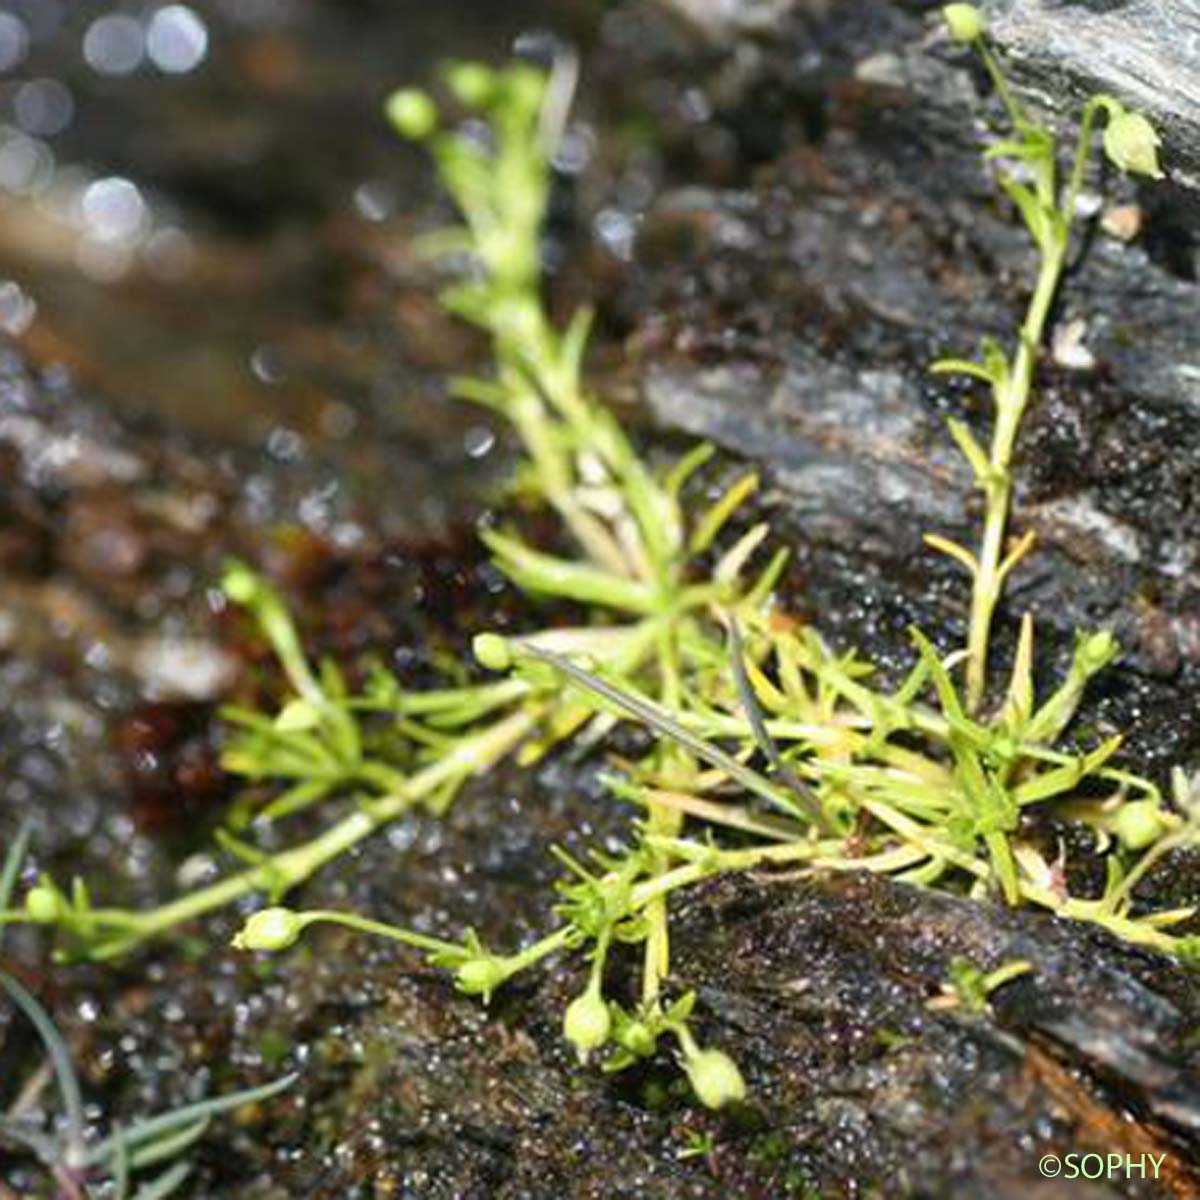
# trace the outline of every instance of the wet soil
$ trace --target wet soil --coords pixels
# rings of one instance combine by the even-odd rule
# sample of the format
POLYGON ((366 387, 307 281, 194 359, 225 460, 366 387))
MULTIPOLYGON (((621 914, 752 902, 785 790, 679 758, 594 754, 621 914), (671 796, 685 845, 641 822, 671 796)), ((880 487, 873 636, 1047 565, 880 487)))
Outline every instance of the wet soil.
MULTIPOLYGON (((81 37, 106 5, 75 5, 11 76, 65 82, 75 99, 72 122, 40 140, 56 157, 57 203, 9 191, 0 223, 0 273, 14 280, 0 380, 0 839, 33 818, 37 866, 102 882, 106 899, 146 905, 216 870, 209 837, 234 790, 217 765, 219 701, 269 696, 276 684, 262 648, 212 589, 224 557, 240 554, 280 580, 310 642, 355 670, 373 653, 418 682, 441 651, 461 655, 473 630, 532 616, 479 554, 472 530, 504 465, 504 438, 444 395, 443 376, 481 348, 437 311, 430 269, 411 252, 412 235, 446 218, 427 172, 382 126, 378 101, 396 83, 423 81, 440 55, 502 57, 518 33, 547 24, 585 50, 577 154, 568 157, 548 249, 557 304, 594 297, 603 317, 593 368, 653 451, 700 433, 762 466, 771 485, 764 510, 795 551, 788 603, 840 645, 858 645, 892 674, 908 662, 907 626, 916 621, 949 646, 963 631, 963 582, 920 546, 921 531, 962 532, 971 500, 940 423, 972 398, 926 376, 928 360, 1014 326, 1030 259, 962 137, 977 82, 951 54, 925 51, 921 5, 795 5, 775 24, 696 25, 694 4, 524 5, 378 3, 206 5, 209 57, 191 73, 103 76, 80 60, 81 37), (120 258, 98 254, 81 197, 113 177, 135 183, 147 213, 120 258), (888 52, 921 69, 898 78, 888 52)), ((1190 973, 1087 928, 873 880, 726 880, 682 900, 673 924, 678 977, 699 990, 702 1034, 736 1054, 752 1085, 747 1109, 718 1117, 695 1109, 670 1062, 615 1080, 574 1066, 554 1016, 581 982, 566 970, 524 979, 484 1010, 403 952, 332 933, 265 964, 223 950, 238 914, 214 917, 182 940, 109 968, 52 966, 37 936, 12 936, 6 959, 56 1013, 106 1121, 300 1069, 293 1092, 214 1130, 197 1153, 194 1197, 1024 1196, 1200 1195, 1199 993, 1190 973), (932 1007, 954 957, 989 967, 1021 957, 1037 966, 980 1015, 932 1007), (1164 1156, 1159 1180, 1045 1181, 1038 1159, 1067 1152, 1164 1156)), ((1195 502, 1195 292, 1173 205, 1115 190, 1146 210, 1140 239, 1091 238, 1058 315, 1086 317, 1091 367, 1045 364, 1020 468, 1019 523, 1036 528, 1043 548, 1016 582, 1006 620, 1031 607, 1055 663, 1077 624, 1115 627, 1129 654, 1089 703, 1090 726, 1131 732, 1126 762, 1163 780, 1170 765, 1199 766, 1200 617, 1189 525, 1195 502)), ((348 906, 451 937, 470 923, 490 942, 516 946, 549 920, 554 844, 575 852, 621 834, 629 817, 595 782, 602 760, 559 757, 535 773, 504 770, 468 792, 443 822, 415 813, 305 885, 305 906, 348 906)), ((0 1014, 0 1104, 38 1063, 37 1047, 7 1013, 0 1014)), ((1200 894, 1196 864, 1179 859, 1148 881, 1148 898, 1187 904, 1200 894)), ((38 1195, 23 1167, 0 1159, 0 1181, 38 1195)))

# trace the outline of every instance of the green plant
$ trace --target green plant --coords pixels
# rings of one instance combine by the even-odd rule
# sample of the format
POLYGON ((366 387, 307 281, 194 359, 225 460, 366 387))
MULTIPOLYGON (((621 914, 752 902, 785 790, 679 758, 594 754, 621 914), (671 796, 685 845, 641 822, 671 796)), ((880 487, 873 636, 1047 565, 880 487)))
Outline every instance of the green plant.
POLYGON ((967 959, 956 958, 949 964, 947 981, 943 986, 943 993, 930 1002, 930 1007, 945 1009, 962 1009, 968 1013, 977 1015, 989 1011, 991 994, 1014 979, 1034 972, 1033 965, 1024 960, 1016 960, 1004 963, 990 972, 985 972, 967 959))
POLYGON ((230 598, 245 607, 274 650, 290 689, 274 715, 228 707, 223 712, 233 731, 222 759, 226 769, 252 781, 284 781, 288 786, 257 813, 240 804, 231 815, 231 825, 217 834, 223 848, 244 867, 156 908, 141 911, 95 906, 82 879, 65 889, 46 876, 27 892, 23 908, 0 914, 0 923, 24 922, 56 926, 64 936, 64 953, 99 960, 115 958, 147 940, 252 893, 279 899, 330 862, 418 804, 440 814, 467 780, 485 771, 515 749, 537 728, 546 702, 543 693, 521 682, 446 688, 412 693, 379 667, 370 672, 362 693, 351 694, 335 664, 327 661, 314 671, 282 600, 263 578, 236 562, 228 567, 223 583, 230 598), (253 827, 282 820, 313 805, 340 802, 348 810, 316 836, 271 854, 260 850, 243 836, 249 817, 253 827))
POLYGON ((562 101, 536 69, 453 64, 445 78, 456 104, 481 117, 460 130, 424 92, 399 92, 388 105, 397 128, 428 147, 465 224, 427 239, 427 249, 459 264, 443 302, 490 337, 495 367, 490 377, 457 380, 456 391, 508 421, 524 451, 516 492, 559 515, 560 540, 534 546, 515 524, 483 534, 497 564, 524 592, 584 607, 581 623, 507 638, 485 631, 474 640, 477 662, 505 678, 413 693, 379 670, 353 695, 332 665, 313 670, 279 598, 252 572, 235 567, 225 581, 230 597, 248 606, 283 666, 290 692, 274 715, 236 710, 226 766, 252 779, 282 780, 286 789, 255 818, 276 821, 311 805, 348 804, 351 810, 314 840, 268 855, 227 831, 227 848, 250 861, 246 869, 147 914, 93 908, 81 884, 67 893, 45 879, 7 919, 57 923, 79 951, 105 957, 252 891, 271 901, 235 939, 243 950, 285 951, 311 926, 333 922, 400 941, 452 973, 460 990, 486 999, 515 975, 557 955, 583 960, 584 981, 563 1015, 563 1034, 580 1055, 618 1071, 672 1043, 699 1099, 714 1108, 741 1099, 746 1086, 731 1059, 695 1039, 693 994, 670 981, 669 898, 715 874, 784 865, 807 870, 864 870, 1044 907, 1170 953, 1195 953, 1196 940, 1170 932, 1192 909, 1146 913, 1133 903, 1134 886, 1172 849, 1200 840, 1200 810, 1191 781, 1177 774, 1171 811, 1153 782, 1115 766, 1119 737, 1074 752, 1060 748, 1089 680, 1117 657, 1108 633, 1080 634, 1068 672, 1048 696, 1035 695, 1033 621, 1023 620, 1008 685, 995 711, 984 709, 993 617, 1006 577, 1032 540, 1005 551, 1013 452, 1065 254, 1096 115, 1106 113, 1105 149, 1117 163, 1154 173, 1152 129, 1107 97, 1089 104, 1066 192, 1058 194, 1053 140, 1017 106, 984 37, 981 17, 960 4, 946 15, 953 31, 980 49, 1018 133, 989 154, 1020 166, 1002 177, 1042 256, 1033 298, 1011 359, 989 342, 981 363, 939 362, 989 382, 997 415, 989 454, 959 420, 949 426, 985 494, 984 531, 978 555, 938 537, 930 541, 968 566, 974 579, 968 648, 946 659, 916 630, 912 671, 889 690, 856 653, 838 653, 781 609, 774 592, 787 555, 776 549, 756 573, 749 568, 770 537, 765 522, 721 540, 758 483, 746 473, 696 516, 686 501, 713 449, 702 445, 674 465, 651 465, 582 379, 589 315, 555 326, 540 293, 540 237, 550 186, 548 162, 562 101), (555 929, 512 954, 486 947, 472 931, 451 942, 342 912, 291 910, 278 901, 321 866, 417 803, 440 813, 466 779, 513 753, 529 764, 568 736, 596 744, 622 720, 639 722, 658 736, 639 762, 616 762, 609 788, 641 811, 622 848, 579 862, 564 855, 555 929), (1089 824, 1105 857, 1107 881, 1101 895, 1072 895, 1030 816, 1050 812, 1089 824), (633 951, 641 962, 638 1000, 610 984, 633 951))
POLYGON ((986 23, 972 5, 954 4, 944 10, 952 35, 975 49, 991 78, 1012 126, 1012 136, 987 147, 985 158, 1002 163, 998 182, 1019 212, 1039 254, 1040 266, 1025 316, 1011 354, 993 339, 985 339, 979 361, 943 359, 933 365, 934 372, 970 375, 988 384, 995 412, 990 448, 985 452, 964 422, 951 419, 949 429, 973 472, 985 501, 985 524, 979 551, 974 553, 944 538, 932 536, 926 540, 964 565, 973 579, 967 666, 967 710, 973 713, 980 708, 986 687, 991 624, 1007 575, 1034 545, 1029 532, 1010 549, 1004 544, 1012 501, 1012 459, 1021 422, 1030 401, 1037 355, 1044 339, 1048 318, 1065 269, 1077 204, 1091 154, 1095 119, 1102 113, 1108 118, 1102 145, 1110 161, 1121 170, 1156 178, 1162 175, 1157 160, 1158 136, 1144 115, 1128 111, 1112 96, 1096 95, 1085 104, 1066 187, 1059 183, 1059 152, 1050 130, 1031 119, 1016 99, 987 40, 986 23))
MULTIPOLYGON (((0 1139, 30 1152, 44 1166, 63 1200, 83 1200, 96 1186, 107 1185, 106 1194, 118 1200, 159 1200, 177 1191, 191 1173, 191 1165, 181 1156, 203 1136, 216 1115, 271 1098, 291 1086, 297 1077, 291 1074, 269 1084, 205 1100, 142 1119, 98 1139, 90 1136, 81 1087, 69 1049, 49 1013, 26 987, 7 971, 0 970, 0 988, 35 1030, 45 1050, 58 1086, 64 1120, 60 1130, 10 1114, 0 1122, 0 1139), (166 1166, 157 1174, 135 1186, 135 1176, 166 1166)), ((28 828, 24 826, 10 847, 0 874, 0 911, 7 908, 29 842, 28 828)), ((5 928, 0 924, 0 941, 5 928)))
POLYGON ((712 1131, 704 1131, 688 1129, 683 1131, 685 1144, 676 1154, 677 1160, 684 1161, 694 1158, 707 1160, 717 1152, 716 1140, 712 1131))

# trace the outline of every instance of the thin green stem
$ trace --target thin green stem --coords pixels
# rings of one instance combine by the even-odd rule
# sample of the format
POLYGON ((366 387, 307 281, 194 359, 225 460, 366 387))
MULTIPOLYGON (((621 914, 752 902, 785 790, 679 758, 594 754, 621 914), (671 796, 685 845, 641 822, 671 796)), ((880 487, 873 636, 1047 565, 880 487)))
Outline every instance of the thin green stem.
POLYGON ((569 946, 576 934, 575 927, 570 924, 563 926, 517 953, 504 959, 510 976, 528 968, 549 955, 569 946))
POLYGON ((992 622, 1002 589, 1006 532, 1011 509, 1013 484, 1011 465, 1019 427, 1029 402, 1036 355, 1043 338, 1051 306, 1061 280, 1069 239, 1069 224, 1054 234, 1053 244, 1044 251, 1035 287, 1020 334, 1020 342, 1010 372, 996 395, 996 417, 989 457, 989 474, 984 484, 986 506, 985 525, 973 582, 967 665, 967 708, 970 713, 978 712, 985 693, 992 622))
POLYGON ((631 576, 630 564, 614 537, 597 517, 583 508, 574 490, 570 467, 560 447, 556 445, 555 433, 541 401, 529 396, 525 402, 515 397, 506 412, 523 443, 547 498, 569 529, 580 547, 592 562, 622 579, 631 576))
POLYGON ((1102 110, 1111 113, 1114 103, 1111 97, 1103 96, 1095 96, 1088 101, 1084 108, 1069 181, 1061 211, 1068 222, 1073 220, 1077 200, 1082 187, 1086 167, 1090 157, 1090 145, 1096 116, 1102 110))
POLYGON ((257 865, 142 914, 97 910, 95 918, 120 917, 125 931, 105 942, 99 943, 90 954, 99 961, 121 955, 133 945, 228 904, 246 895, 264 891, 278 897, 315 874, 318 870, 447 785, 479 773, 504 757, 536 726, 541 714, 541 705, 526 705, 477 735, 462 740, 452 752, 411 777, 401 791, 371 801, 311 841, 274 855, 257 865))
POLYGON ((1145 852, 1115 890, 1104 899, 1114 911, 1132 898, 1135 887, 1149 872, 1152 868, 1174 849, 1188 844, 1195 836, 1195 829, 1186 827, 1175 833, 1159 839, 1145 852))
MULTIPOLYGON (((656 1010, 662 986, 670 971, 670 938, 668 912, 665 896, 649 902, 645 912, 648 928, 643 955, 642 998, 643 1009, 648 1012, 656 1010)), ((667 613, 661 620, 658 635, 658 653, 661 703, 667 711, 679 711, 682 705, 683 687, 678 661, 677 616, 667 613)), ((651 799, 648 803, 647 834, 665 837, 676 837, 682 828, 682 814, 651 799)), ((668 864, 665 856, 657 850, 650 849, 650 870, 664 870, 668 864)))
POLYGON ((363 917, 355 913, 336 910, 306 910, 296 914, 302 927, 318 923, 339 925, 361 932, 384 937, 427 952, 437 954, 458 952, 462 949, 458 944, 412 931, 383 922, 363 917))
POLYGON ((1029 123, 1024 111, 1016 100, 995 56, 985 39, 980 39, 977 43, 979 55, 1013 126, 1018 129, 1026 127, 1029 123))
POLYGON ((700 1055, 701 1051, 687 1025, 682 1021, 678 1021, 671 1024, 670 1029, 677 1039, 685 1058, 694 1059, 700 1055))

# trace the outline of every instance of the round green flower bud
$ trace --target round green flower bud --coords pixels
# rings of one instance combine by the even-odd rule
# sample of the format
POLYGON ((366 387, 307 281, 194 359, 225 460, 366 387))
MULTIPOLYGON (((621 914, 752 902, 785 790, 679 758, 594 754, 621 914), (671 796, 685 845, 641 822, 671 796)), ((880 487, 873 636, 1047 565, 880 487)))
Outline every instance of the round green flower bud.
POLYGON ((463 105, 479 108, 485 105, 494 94, 496 85, 496 76, 494 71, 483 64, 470 62, 458 62, 450 65, 445 72, 445 78, 448 86, 463 105))
POLYGON ((49 924, 57 921, 64 912, 63 898, 54 887, 45 883, 39 883, 28 891, 25 898, 25 910, 31 920, 38 923, 49 924))
POLYGON ((234 938, 232 943, 235 948, 244 950, 277 951, 288 948, 298 940, 303 926, 303 920, 292 910, 281 907, 270 907, 253 914, 234 938))
POLYGON ((1157 179, 1164 175, 1158 163, 1157 151, 1161 143, 1158 134, 1149 120, 1140 113, 1121 110, 1110 118, 1105 128, 1103 142, 1105 151, 1111 162, 1123 171, 1157 179))
POLYGON ((581 1061, 586 1061, 590 1053, 604 1045, 610 1035, 612 1023, 608 1007, 598 988, 590 986, 568 1005, 564 1015, 563 1030, 565 1038, 575 1047, 581 1061))
POLYGON ((746 1093, 746 1085, 737 1066, 727 1054, 717 1049, 704 1049, 686 1059, 685 1069, 693 1090, 702 1104, 711 1109, 718 1109, 730 1103, 744 1100, 746 1093))
POLYGON ((1088 635, 1082 640, 1079 656, 1084 667, 1094 674, 1110 663, 1120 654, 1120 645, 1110 632, 1102 630, 1096 633, 1088 635))
POLYGON ((1167 827, 1163 812, 1156 801, 1149 799, 1125 803, 1113 818, 1112 831, 1125 849, 1134 851, 1145 849, 1160 837, 1167 827))
POLYGON ((479 663, 487 669, 496 671, 507 670, 512 664, 512 655, 506 639, 494 633, 480 633, 473 638, 472 647, 474 656, 479 663))
POLYGON ((457 969, 455 977, 458 989, 467 995, 482 995, 486 1003, 494 990, 506 981, 509 972, 506 964, 501 960, 492 956, 486 956, 468 960, 457 969))
POLYGON ((986 31, 986 23, 982 13, 976 6, 964 3, 954 3, 943 6, 942 13, 952 37, 961 43, 971 43, 979 39, 986 31))
POLYGON ((436 129, 438 122, 437 108, 431 98, 419 89, 407 88, 394 92, 388 99, 385 109, 388 119, 403 137, 416 141, 423 140, 436 129))
POLYGON ((241 563, 233 562, 227 566, 222 577, 221 586, 226 596, 235 603, 245 605, 253 600, 259 589, 259 580, 250 568, 241 563))

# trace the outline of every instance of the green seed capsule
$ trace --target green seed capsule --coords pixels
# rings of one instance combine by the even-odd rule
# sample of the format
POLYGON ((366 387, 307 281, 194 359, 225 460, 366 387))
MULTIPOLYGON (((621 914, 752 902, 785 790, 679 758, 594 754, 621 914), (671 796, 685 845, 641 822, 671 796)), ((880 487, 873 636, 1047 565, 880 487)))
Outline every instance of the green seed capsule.
POLYGON ((585 1061, 591 1052, 603 1046, 610 1036, 612 1023, 607 1004, 597 988, 590 987, 568 1005, 564 1015, 563 1029, 565 1038, 575 1047, 581 1060, 585 1061))
POLYGON ((727 1054, 717 1049, 704 1049, 687 1058, 685 1069, 692 1087, 700 1101, 708 1108, 718 1109, 730 1103, 743 1101, 746 1094, 746 1085, 737 1066, 727 1054))
POLYGON ((1079 665, 1090 673, 1096 673, 1110 663, 1119 655, 1120 645, 1110 632, 1103 630, 1081 638, 1077 647, 1076 654, 1079 665))
POLYGON ((507 979, 509 973, 506 965, 500 960, 490 956, 471 959, 458 968, 455 975, 457 987, 465 994, 483 996, 485 1003, 490 997, 491 993, 507 979))
POLYGON ((953 39, 963 43, 971 43, 979 39, 986 31, 986 23, 980 10, 972 4, 956 3, 943 6, 942 13, 953 39))
POLYGON ((438 122, 437 108, 431 98, 424 92, 418 89, 406 88, 394 92, 387 101, 385 110, 389 120, 401 135, 411 140, 420 141, 427 137, 436 129, 438 122))
POLYGON ((224 572, 221 583, 222 589, 228 598, 235 603, 245 605, 250 603, 258 593, 259 583, 257 576, 251 569, 240 563, 231 563, 224 572))
POLYGON ((1163 812, 1155 800, 1141 800, 1125 803, 1113 818, 1113 832, 1124 848, 1135 851, 1145 849, 1160 837, 1167 827, 1163 812))
POLYGON ((304 923, 294 911, 281 907, 271 907, 253 914, 233 940, 234 947, 242 950, 276 951, 288 948, 298 940, 304 923))
POLYGON ((507 641, 502 637, 493 633, 482 633, 475 636, 472 642, 473 655, 481 665, 490 670, 500 671, 508 669, 512 664, 512 656, 507 641))
POLYGON ((496 83, 496 75, 494 71, 483 64, 470 62, 461 62, 450 65, 445 72, 445 78, 448 86, 463 105, 479 108, 485 105, 495 93, 496 83))
POLYGON ((61 895, 52 887, 46 884, 38 884, 29 890, 25 898, 25 911, 34 922, 47 924, 54 923, 63 914, 64 908, 61 895))
POLYGON ((1105 128, 1103 142, 1107 157, 1122 171, 1157 179, 1164 177, 1157 156, 1160 139, 1151 122, 1142 114, 1123 110, 1110 118, 1105 128))

